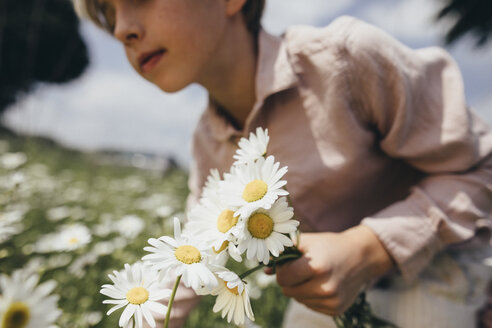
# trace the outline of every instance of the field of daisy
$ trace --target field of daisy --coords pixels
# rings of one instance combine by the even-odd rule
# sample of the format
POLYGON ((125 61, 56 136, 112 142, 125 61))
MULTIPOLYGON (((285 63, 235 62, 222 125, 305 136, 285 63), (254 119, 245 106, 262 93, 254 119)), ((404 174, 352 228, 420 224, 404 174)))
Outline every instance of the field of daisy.
MULTIPOLYGON (((43 139, 18 137, 3 130, 0 134, 0 276, 0 327, 41 327, 42 317, 56 316, 61 313, 55 323, 61 328, 106 327, 118 327, 119 314, 105 315, 111 306, 102 304, 107 297, 100 293, 101 285, 111 283, 107 274, 124 269, 125 263, 133 263, 141 259, 148 239, 172 234, 174 217, 183 218, 185 199, 187 195, 187 172, 178 168, 171 168, 166 172, 103 164, 96 155, 77 152, 63 148, 43 139), (20 295, 12 302, 14 290, 20 295)), ((246 322, 246 327, 279 327, 287 301, 270 278, 258 271, 248 281, 255 323, 246 322)), ((190 315, 185 327, 232 327, 212 310, 216 299, 211 296, 204 296, 200 305, 190 315)), ((238 271, 248 269, 249 262, 235 265, 238 271)))

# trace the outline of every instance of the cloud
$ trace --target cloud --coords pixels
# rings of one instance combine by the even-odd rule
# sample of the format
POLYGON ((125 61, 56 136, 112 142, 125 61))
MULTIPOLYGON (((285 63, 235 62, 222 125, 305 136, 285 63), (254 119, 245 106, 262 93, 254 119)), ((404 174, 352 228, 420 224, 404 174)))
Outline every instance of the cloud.
POLYGON ((262 23, 267 31, 276 34, 281 34, 288 26, 304 24, 315 25, 325 24, 328 18, 334 17, 340 12, 350 7, 357 0, 306 0, 302 1, 296 0, 267 0, 265 11, 262 23))
POLYGON ((434 18, 441 6, 439 1, 416 0, 398 1, 371 1, 369 5, 366 5, 361 13, 362 18, 368 22, 380 27, 399 39, 416 42, 436 43, 446 27, 445 23, 436 24, 434 18))
MULTIPOLYGON (((385 0, 367 2, 358 13, 360 18, 381 28, 410 47, 417 48, 428 46, 442 46, 444 36, 449 27, 450 20, 436 22, 434 18, 443 5, 441 1, 414 0, 386 1, 385 0)), ((491 94, 490 85, 492 85, 491 71, 492 63, 492 44, 478 51, 473 45, 470 39, 463 39, 453 46, 446 49, 456 61, 462 72, 468 101, 473 105, 486 96, 491 94)))
POLYGON ((182 162, 187 163, 190 158, 189 145, 194 127, 206 103, 205 91, 195 85, 175 94, 165 94, 154 86, 135 75, 110 71, 91 70, 80 80, 71 84, 60 86, 41 86, 33 93, 23 98, 8 110, 5 119, 6 123, 18 130, 28 134, 37 134, 51 137, 69 146, 88 150, 105 149, 109 148, 125 150, 144 151, 161 154, 173 154, 182 162))

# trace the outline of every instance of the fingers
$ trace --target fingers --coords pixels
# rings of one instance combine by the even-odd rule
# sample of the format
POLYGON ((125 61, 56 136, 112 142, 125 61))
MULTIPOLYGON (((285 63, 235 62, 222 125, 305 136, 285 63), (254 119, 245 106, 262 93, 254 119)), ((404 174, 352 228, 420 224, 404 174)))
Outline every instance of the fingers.
POLYGON ((306 299, 315 299, 330 298, 337 297, 339 294, 338 290, 338 286, 331 281, 323 281, 326 279, 323 277, 318 277, 313 279, 309 280, 304 283, 294 286, 285 286, 281 288, 283 292, 287 297, 291 297, 301 302, 306 299))
POLYGON ((306 256, 302 256, 302 257, 298 259, 284 264, 277 267, 276 274, 277 272, 277 281, 280 286, 285 287, 290 287, 298 285, 314 277, 314 272, 309 264, 309 260, 306 256))
MULTIPOLYGON (((334 316, 342 314, 346 310, 350 304, 345 301, 343 296, 337 293, 334 293, 329 296, 321 296, 320 293, 315 293, 309 296, 308 293, 299 293, 290 297, 294 298, 298 302, 303 304, 314 311, 334 316)), ((289 293, 289 291, 286 292, 289 293)))
POLYGON ((341 310, 336 300, 332 300, 331 302, 328 300, 323 300, 321 303, 318 299, 318 301, 307 301, 303 304, 312 310, 318 312, 326 314, 331 316, 335 316, 343 314, 344 311, 341 310))

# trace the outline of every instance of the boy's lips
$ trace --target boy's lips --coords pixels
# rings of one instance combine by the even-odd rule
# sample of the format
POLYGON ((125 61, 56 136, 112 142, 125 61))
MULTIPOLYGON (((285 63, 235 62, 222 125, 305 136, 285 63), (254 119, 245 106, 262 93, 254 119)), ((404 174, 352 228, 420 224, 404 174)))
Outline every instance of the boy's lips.
POLYGON ((145 52, 138 56, 138 60, 139 66, 142 72, 145 73, 149 72, 159 61, 165 53, 167 51, 164 49, 156 49, 158 50, 154 50, 146 52, 145 52))

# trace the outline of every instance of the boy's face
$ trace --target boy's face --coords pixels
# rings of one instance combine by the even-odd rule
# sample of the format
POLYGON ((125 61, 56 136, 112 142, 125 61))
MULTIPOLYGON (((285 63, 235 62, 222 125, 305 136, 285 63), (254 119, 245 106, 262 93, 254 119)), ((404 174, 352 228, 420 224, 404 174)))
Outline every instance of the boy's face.
POLYGON ((227 20, 225 5, 226 0, 104 0, 110 8, 107 15, 114 26, 113 34, 124 46, 128 60, 137 72, 145 78, 167 92, 177 91, 194 82, 200 82, 204 77, 206 68, 213 60, 225 31, 227 20))

